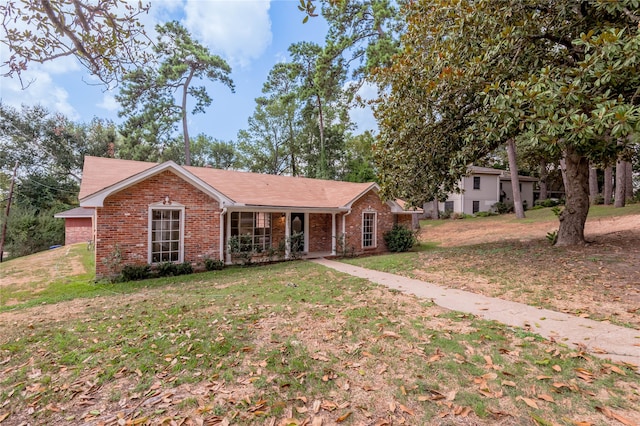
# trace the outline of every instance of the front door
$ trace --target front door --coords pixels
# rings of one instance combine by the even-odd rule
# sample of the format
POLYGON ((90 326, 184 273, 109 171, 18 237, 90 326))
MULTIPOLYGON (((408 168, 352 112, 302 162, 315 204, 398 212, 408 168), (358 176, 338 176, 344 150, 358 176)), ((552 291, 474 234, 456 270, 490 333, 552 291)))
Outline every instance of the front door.
POLYGON ((291 213, 291 223, 290 227, 291 243, 291 251, 295 253, 299 253, 304 251, 305 245, 305 213, 291 213))

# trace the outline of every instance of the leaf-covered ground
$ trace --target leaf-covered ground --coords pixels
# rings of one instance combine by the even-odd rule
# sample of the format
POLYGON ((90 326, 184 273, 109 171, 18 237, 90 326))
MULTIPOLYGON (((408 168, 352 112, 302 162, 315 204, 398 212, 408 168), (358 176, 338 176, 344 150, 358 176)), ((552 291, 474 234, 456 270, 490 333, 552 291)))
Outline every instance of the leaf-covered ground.
POLYGON ((262 267, 226 269, 218 272, 144 282, 124 293, 117 284, 104 288, 111 294, 28 308, 17 306, 0 314, 0 425, 90 424, 95 425, 173 424, 192 425, 328 425, 335 424, 358 425, 599 425, 640 423, 640 377, 633 366, 610 363, 542 339, 530 333, 445 310, 424 301, 302 261, 262 267))

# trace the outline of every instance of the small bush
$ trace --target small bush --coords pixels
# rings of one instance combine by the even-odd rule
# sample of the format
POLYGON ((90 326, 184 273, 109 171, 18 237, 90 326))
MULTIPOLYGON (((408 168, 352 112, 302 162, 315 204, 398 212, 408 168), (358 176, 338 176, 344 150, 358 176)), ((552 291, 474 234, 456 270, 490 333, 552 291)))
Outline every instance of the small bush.
POLYGON ((496 202, 491 208, 499 214, 505 214, 509 213, 513 211, 513 205, 509 203, 509 204, 502 202, 496 202))
POLYGON ((463 213, 453 213, 452 212, 451 217, 452 220, 465 219, 473 217, 474 216, 463 213))
POLYGON ((414 233, 409 229, 400 225, 395 225, 392 229, 384 234, 384 240, 390 252, 405 252, 411 249, 416 244, 417 240, 414 233))
POLYGON ((554 207, 560 204, 560 201, 556 199, 550 199, 541 200, 537 200, 535 203, 535 205, 539 205, 543 207, 554 207))
POLYGON ((121 273, 122 281, 135 281, 150 278, 151 274, 151 267, 146 264, 142 264, 138 265, 125 265, 122 269, 121 273))
POLYGON ((204 260, 205 269, 208 271, 221 270, 224 268, 224 263, 222 260, 216 259, 212 259, 208 258, 204 260))
POLYGON ((178 275, 178 269, 177 264, 170 262, 165 262, 157 264, 156 269, 157 275, 160 277, 165 277, 178 275))
POLYGON ((490 211, 480 211, 475 214, 476 217, 486 217, 493 216, 496 214, 490 211))
POLYGON ((193 272, 193 267, 191 263, 189 262, 182 262, 184 263, 177 264, 176 267, 176 275, 183 275, 192 274, 193 272))

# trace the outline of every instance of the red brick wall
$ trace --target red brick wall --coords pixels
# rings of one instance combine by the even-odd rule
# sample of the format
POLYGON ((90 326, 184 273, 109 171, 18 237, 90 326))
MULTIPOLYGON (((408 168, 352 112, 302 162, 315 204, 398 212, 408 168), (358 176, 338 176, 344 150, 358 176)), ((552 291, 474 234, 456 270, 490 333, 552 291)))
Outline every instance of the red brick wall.
POLYGON ((143 264, 148 262, 148 249, 149 205, 164 201, 165 196, 169 196, 170 200, 185 205, 184 236, 184 261, 195 263, 203 261, 207 257, 219 259, 220 210, 218 201, 197 189, 170 171, 165 171, 108 197, 104 202, 104 207, 97 209, 96 238, 95 248, 96 252, 96 277, 108 276, 118 272, 121 267, 127 264, 143 264), (115 268, 109 266, 117 243, 122 259, 115 268))
POLYGON ((285 217, 282 216, 282 213, 271 213, 272 227, 272 248, 278 248, 281 242, 285 240, 285 226, 286 222, 285 217))
POLYGON ((309 252, 330 252, 332 248, 332 214, 309 214, 309 234, 308 238, 309 242, 309 252))
MULTIPOLYGON (((383 238, 384 233, 392 229, 394 222, 394 216, 389 206, 381 201, 376 192, 370 191, 362 197, 352 206, 351 213, 346 216, 346 241, 347 249, 350 250, 352 246, 356 254, 364 254, 382 252, 388 251, 383 238), (376 246, 371 248, 362 248, 362 215, 364 211, 369 212, 377 212, 376 246)), ((341 224, 340 226, 340 232, 342 232, 341 224)))
POLYGON ((400 215, 396 215, 398 224, 403 226, 410 230, 414 228, 413 219, 414 215, 408 214, 402 214, 400 215))
POLYGON ((89 217, 85 218, 65 218, 65 245, 76 244, 74 243, 84 242, 86 243, 92 239, 92 218, 89 217))

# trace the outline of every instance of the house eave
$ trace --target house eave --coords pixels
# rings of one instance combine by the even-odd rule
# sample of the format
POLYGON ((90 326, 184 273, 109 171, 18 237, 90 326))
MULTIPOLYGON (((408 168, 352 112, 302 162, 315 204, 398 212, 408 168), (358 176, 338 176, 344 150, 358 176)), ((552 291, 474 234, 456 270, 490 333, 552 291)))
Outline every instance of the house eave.
POLYGON ((283 206, 261 205, 238 204, 227 207, 228 211, 249 211, 253 212, 257 211, 262 212, 280 213, 285 212, 312 213, 341 213, 349 211, 350 209, 346 207, 320 207, 298 206, 283 206))

